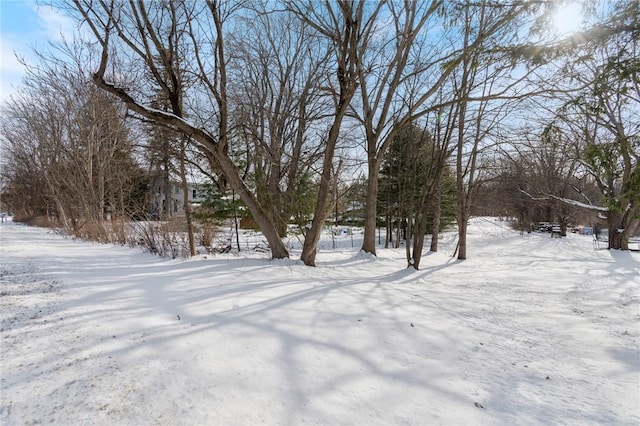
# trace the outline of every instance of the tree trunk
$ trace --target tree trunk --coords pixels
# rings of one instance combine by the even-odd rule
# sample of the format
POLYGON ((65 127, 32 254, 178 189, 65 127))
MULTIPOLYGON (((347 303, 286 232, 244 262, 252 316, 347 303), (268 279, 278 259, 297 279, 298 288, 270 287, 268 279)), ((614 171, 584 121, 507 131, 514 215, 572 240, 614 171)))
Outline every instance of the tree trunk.
POLYGON ((608 248, 611 249, 628 250, 629 239, 638 224, 638 219, 632 220, 627 223, 626 216, 619 212, 614 211, 610 211, 607 213, 608 243, 608 248))
POLYGON ((608 232, 609 230, 608 239, 608 249, 617 249, 628 250, 628 243, 626 247, 622 238, 622 233, 618 231, 618 226, 608 226, 608 232))
POLYGON ((405 248, 407 263, 407 267, 413 267, 413 259, 411 253, 411 245, 412 247, 411 241, 413 214, 407 214, 407 221, 405 237, 405 248))
POLYGON ((566 237, 567 235, 568 217, 564 216, 562 216, 560 222, 560 236, 562 237, 566 237))
POLYGON ((362 251, 376 255, 375 233, 377 221, 376 219, 377 213, 377 204, 379 169, 378 161, 369 159, 369 165, 365 208, 364 229, 362 251))
POLYGON ((436 178, 437 180, 435 184, 433 204, 434 210, 433 222, 432 227, 432 234, 430 246, 430 252, 438 252, 438 243, 439 231, 441 219, 441 212, 442 208, 441 203, 441 184, 440 173, 436 178))
POLYGON ((185 157, 186 153, 186 145, 185 136, 180 137, 180 157, 179 161, 181 182, 183 193, 183 207, 185 215, 187 230, 190 256, 196 256, 196 251, 194 233, 190 206, 189 201, 189 189, 186 177, 185 157))
POLYGON ((420 206, 420 211, 417 216, 414 228, 413 256, 411 264, 417 271, 419 269, 427 226, 427 216, 431 206, 432 198, 433 186, 427 186, 420 206))
POLYGON ((392 226, 391 218, 388 214, 386 217, 386 228, 385 245, 385 249, 388 249, 391 241, 393 231, 392 226))
MULTIPOLYGON (((279 234, 275 225, 264 208, 260 204, 258 200, 245 184, 232 160, 229 158, 227 153, 218 150, 214 159, 227 180, 228 184, 237 192, 239 197, 247 207, 262 232, 270 247, 273 259, 289 258, 289 254, 279 234)), ((225 146, 223 144, 216 147, 225 146)))
POLYGON ((232 202, 233 212, 234 226, 236 239, 236 243, 238 252, 242 251, 241 250, 239 235, 239 230, 238 217, 236 205, 235 200, 235 191, 232 191, 232 202))
MULTIPOLYGON (((470 182, 466 182, 467 187, 465 191, 465 176, 470 181, 472 180, 474 171, 473 168, 465 173, 465 167, 463 166, 464 142, 464 133, 466 113, 466 102, 462 102, 459 112, 459 132, 457 146, 456 171, 457 212, 458 244, 458 260, 464 260, 467 258, 466 251, 467 246, 466 241, 468 217, 468 199, 471 188, 471 182, 470 182)), ((471 153, 472 157, 476 153, 471 153)))
POLYGON ((98 198, 99 206, 98 208, 99 212, 99 219, 101 223, 106 219, 106 215, 105 186, 105 176, 102 166, 99 170, 98 180, 99 190, 99 200, 98 198))
POLYGON ((466 236, 467 238, 468 216, 464 210, 464 207, 459 207, 459 211, 457 216, 458 238, 458 254, 457 258, 460 260, 465 260, 467 257, 467 245, 466 236))
POLYGON ((172 196, 170 174, 170 160, 167 146, 168 142, 163 142, 162 151, 162 158, 161 163, 164 169, 162 171, 162 177, 164 196, 164 206, 162 206, 162 212, 161 219, 167 220, 171 217, 172 213, 171 205, 173 200, 172 196))
POLYGON ((414 269, 419 270, 422 252, 424 245, 424 239, 426 232, 426 218, 423 214, 417 222, 415 226, 414 233, 413 255, 412 260, 410 264, 414 269))
POLYGON ((284 213, 282 196, 282 192, 280 188, 281 176, 279 165, 281 159, 271 160, 271 164, 269 168, 270 172, 267 183, 268 195, 270 202, 268 206, 272 220, 275 225, 278 232, 281 236, 286 236, 288 217, 285 217, 284 213))
POLYGON ((331 173, 335 148, 339 133, 340 126, 346 110, 346 107, 339 110, 329 133, 323 164, 323 169, 320 182, 313 219, 311 226, 306 232, 302 250, 301 259, 306 266, 315 266, 315 259, 317 252, 317 247, 328 212, 326 205, 331 188, 331 173))
POLYGON ((301 259, 306 266, 315 266, 315 259, 317 252, 317 244, 320 238, 323 226, 329 211, 327 210, 326 205, 331 189, 331 173, 333 164, 333 160, 342 122, 350 102, 355 91, 355 86, 343 79, 340 79, 340 74, 345 70, 339 66, 338 71, 340 83, 340 93, 333 124, 330 129, 327 139, 321 177, 312 224, 305 235, 301 259))

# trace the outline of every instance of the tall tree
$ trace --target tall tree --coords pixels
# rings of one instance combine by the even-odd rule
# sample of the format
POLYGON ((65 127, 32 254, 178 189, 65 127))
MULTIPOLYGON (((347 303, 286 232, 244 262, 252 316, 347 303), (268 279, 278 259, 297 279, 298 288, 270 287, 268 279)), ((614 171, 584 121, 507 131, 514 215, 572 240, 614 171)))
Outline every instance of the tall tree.
POLYGON ((381 183, 385 200, 392 209, 394 223, 402 224, 406 242, 407 264, 418 270, 426 231, 432 206, 433 196, 438 180, 436 176, 440 174, 444 163, 438 163, 438 154, 434 145, 432 135, 414 123, 396 134, 381 171, 383 178, 381 183))
POLYGON ((591 26, 556 45, 540 51, 545 55, 537 60, 555 60, 562 65, 559 70, 577 89, 561 97, 566 103, 559 108, 552 122, 568 128, 573 138, 583 141, 581 160, 587 174, 591 176, 601 192, 600 206, 552 194, 557 200, 597 211, 606 218, 609 231, 609 248, 628 249, 628 240, 640 223, 640 173, 638 166, 640 147, 640 122, 638 118, 638 105, 640 101, 640 49, 638 43, 640 36, 640 3, 632 0, 624 0, 592 9, 591 26))
MULTIPOLYGON (((475 24, 454 19, 463 11, 484 7, 477 3, 429 1, 406 1, 399 6, 394 2, 388 2, 392 31, 382 32, 383 41, 378 48, 359 58, 360 108, 357 117, 363 127, 366 140, 368 171, 368 200, 376 200, 379 168, 396 133, 411 122, 433 111, 438 111, 449 103, 439 104, 437 95, 446 84, 449 77, 470 55, 489 44, 490 40, 504 37, 504 33, 513 28, 511 23, 530 8, 527 2, 493 5, 490 19, 485 20, 480 31, 475 24), (452 28, 452 22, 462 28, 466 25, 474 25, 476 30, 467 32, 465 38, 457 34, 449 36, 447 30, 452 28)), ((362 251, 375 253, 375 227, 377 215, 375 202, 367 202, 365 226, 362 251)), ((460 96, 447 102, 459 102, 460 96)))
POLYGON ((335 56, 336 65, 335 78, 326 83, 333 101, 333 111, 334 117, 323 143, 324 155, 314 215, 311 225, 306 232, 301 258, 306 265, 315 266, 317 246, 324 223, 330 211, 328 204, 332 187, 332 176, 334 155, 340 134, 340 130, 358 86, 358 75, 359 59, 367 49, 375 33, 377 17, 382 7, 382 1, 372 6, 365 0, 350 1, 346 0, 339 0, 335 2, 316 3, 312 1, 301 3, 292 1, 287 3, 289 9, 330 43, 335 56))
POLYGON ((529 73, 513 77, 513 59, 509 53, 510 38, 517 34, 517 26, 519 15, 526 15, 531 5, 526 2, 514 4, 506 9, 491 1, 479 1, 481 2, 460 4, 457 24, 460 31, 460 37, 463 49, 456 73, 452 75, 453 98, 457 104, 455 128, 456 148, 456 186, 458 239, 457 256, 459 260, 467 259, 467 228, 473 202, 482 179, 483 170, 487 164, 483 157, 489 148, 495 145, 500 125, 511 107, 508 101, 530 95, 531 90, 522 88, 522 82, 526 82, 529 73), (493 37, 478 37, 488 31, 493 37))
MULTIPOLYGON (((640 222, 640 170, 638 166, 640 155, 640 122, 638 118, 637 106, 640 102, 640 81, 637 76, 640 69, 637 40, 633 40, 623 46, 615 46, 615 51, 610 51, 611 47, 605 49, 603 61, 595 66, 591 75, 592 81, 585 93, 573 101, 567 108, 573 112, 568 114, 561 112, 559 117, 570 125, 584 141, 581 161, 587 172, 594 180, 600 191, 600 206, 589 207, 598 210, 606 217, 609 234, 609 249, 628 249, 628 240, 634 233, 640 222)), ((583 71, 580 78, 590 75, 583 71)))
POLYGON ((453 124, 457 116, 456 112, 460 104, 454 103, 435 112, 435 118, 432 125, 433 129, 434 150, 433 157, 437 173, 434 174, 433 201, 434 212, 433 213, 432 234, 430 246, 430 251, 437 252, 439 235, 442 225, 446 223, 447 216, 442 213, 450 213, 449 208, 455 199, 455 186, 452 192, 449 184, 451 177, 447 163, 455 148, 453 143, 454 128, 453 124), (446 205, 447 209, 443 209, 446 205))
POLYGON ((276 13, 261 9, 249 12, 240 20, 243 30, 241 34, 233 35, 230 42, 237 60, 230 65, 230 74, 233 78, 230 92, 234 105, 233 119, 236 124, 237 137, 246 142, 247 178, 255 185, 256 195, 271 217, 281 235, 285 235, 290 219, 298 213, 297 197, 304 192, 312 168, 322 155, 321 145, 314 133, 318 124, 325 120, 330 98, 320 89, 324 76, 329 72, 327 60, 330 53, 327 44, 312 36, 313 30, 286 10, 276 13))
POLYGON ((405 126, 409 126, 414 116, 418 116, 421 107, 445 80, 452 68, 446 67, 433 82, 426 83, 422 76, 428 70, 433 70, 446 54, 439 49, 429 49, 426 42, 429 19, 435 16, 442 3, 440 0, 426 1, 413 0, 401 3, 391 1, 386 4, 391 25, 378 29, 378 40, 358 57, 357 75, 359 84, 359 98, 354 108, 357 120, 361 123, 366 140, 367 164, 368 169, 367 184, 367 200, 365 208, 365 226, 362 250, 375 255, 375 232, 377 217, 378 176, 381 164, 389 147, 397 134, 405 126), (415 85, 418 80, 423 86, 423 93, 411 93, 409 86, 415 85), (402 99, 408 92, 411 99, 402 99))
POLYGON ((165 126, 181 133, 190 139, 209 161, 211 167, 238 195, 249 209, 269 244, 273 258, 283 258, 289 255, 271 218, 242 178, 238 167, 229 152, 230 132, 227 68, 229 57, 226 51, 226 22, 239 9, 235 1, 213 0, 205 3, 180 1, 172 2, 115 1, 73 0, 72 4, 82 20, 90 29, 102 52, 100 63, 92 79, 102 89, 116 96, 134 113, 155 124, 165 126), (159 89, 167 96, 171 111, 163 111, 152 107, 152 92, 159 89), (135 72, 137 85, 133 87, 120 84, 118 75, 135 72), (184 72, 179 67, 187 67, 194 80, 188 84, 181 77, 184 72), (188 64, 182 63, 177 54, 194 58, 188 64), (178 33, 183 43, 176 50, 174 44, 178 33), (117 66, 118 72, 109 71, 117 66))

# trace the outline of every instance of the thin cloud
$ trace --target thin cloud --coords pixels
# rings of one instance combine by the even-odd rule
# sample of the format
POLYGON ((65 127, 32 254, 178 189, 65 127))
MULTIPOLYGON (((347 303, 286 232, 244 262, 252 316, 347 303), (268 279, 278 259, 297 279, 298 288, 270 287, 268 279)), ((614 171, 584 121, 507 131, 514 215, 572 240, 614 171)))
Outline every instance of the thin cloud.
POLYGON ((18 57, 23 58, 28 61, 32 52, 24 43, 24 42, 3 34, 0 46, 0 103, 8 100, 11 95, 15 93, 15 88, 20 85, 25 69, 24 65, 18 60, 18 57))
POLYGON ((50 49, 49 43, 58 43, 64 40, 68 41, 73 39, 76 28, 75 22, 71 19, 50 6, 42 5, 38 6, 35 2, 28 1, 28 10, 36 16, 35 23, 29 18, 32 24, 27 26, 19 32, 14 31, 10 32, 2 31, 0 39, 0 103, 8 100, 15 92, 15 88, 20 86, 25 70, 18 58, 23 58, 28 64, 38 60, 34 57, 34 49, 41 51, 46 51, 50 49))
POLYGON ((2 42, 0 45, 0 70, 3 73, 20 73, 24 71, 24 67, 17 59, 16 55, 21 55, 21 51, 25 49, 22 43, 7 37, 3 37, 2 42))
POLYGON ((68 40, 72 39, 74 34, 75 24, 72 19, 62 14, 58 11, 50 6, 42 5, 38 6, 34 5, 33 9, 39 18, 42 32, 41 37, 53 42, 58 42, 65 39, 68 40))

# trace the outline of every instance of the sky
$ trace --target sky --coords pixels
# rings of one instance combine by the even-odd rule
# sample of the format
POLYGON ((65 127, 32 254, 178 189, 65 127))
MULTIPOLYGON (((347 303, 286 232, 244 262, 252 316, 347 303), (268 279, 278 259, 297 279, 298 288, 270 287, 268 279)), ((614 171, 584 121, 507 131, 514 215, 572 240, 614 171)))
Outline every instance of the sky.
MULTIPOLYGON (((42 1, 36 0, 0 0, 0 103, 6 101, 15 91, 15 87, 19 85, 25 72, 24 67, 18 60, 16 55, 31 63, 35 62, 33 49, 48 50, 51 42, 61 41, 64 33, 69 40, 75 27, 72 20, 49 6, 41 5, 42 1)), ((566 35, 577 30, 581 17, 581 8, 575 3, 570 2, 561 6, 552 22, 558 35, 566 35)))
POLYGON ((70 19, 65 17, 50 7, 37 4, 36 0, 0 0, 0 102, 5 102, 14 91, 15 86, 19 84, 24 74, 24 67, 18 60, 16 55, 32 63, 34 59, 33 48, 42 49, 48 49, 50 42, 60 41, 65 33, 69 34, 73 30, 74 26, 70 19))

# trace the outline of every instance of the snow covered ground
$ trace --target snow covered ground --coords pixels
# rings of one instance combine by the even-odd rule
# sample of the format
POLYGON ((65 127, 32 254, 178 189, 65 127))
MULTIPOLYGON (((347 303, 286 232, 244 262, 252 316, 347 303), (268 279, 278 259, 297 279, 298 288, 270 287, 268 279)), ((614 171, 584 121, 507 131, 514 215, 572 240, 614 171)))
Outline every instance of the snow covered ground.
POLYGON ((593 250, 591 236, 572 235, 554 240, 547 234, 520 235, 494 219, 475 218, 470 226, 468 261, 451 259, 456 235, 445 233, 439 252, 425 255, 421 271, 406 270, 403 250, 380 250, 376 259, 358 254, 357 249, 321 250, 317 268, 306 267, 296 260, 270 261, 262 254, 228 254, 185 260, 168 260, 130 249, 63 239, 50 231, 8 223, 0 224, 1 390, 0 423, 5 426, 50 423, 62 425, 503 425, 640 425, 640 253, 593 250))

